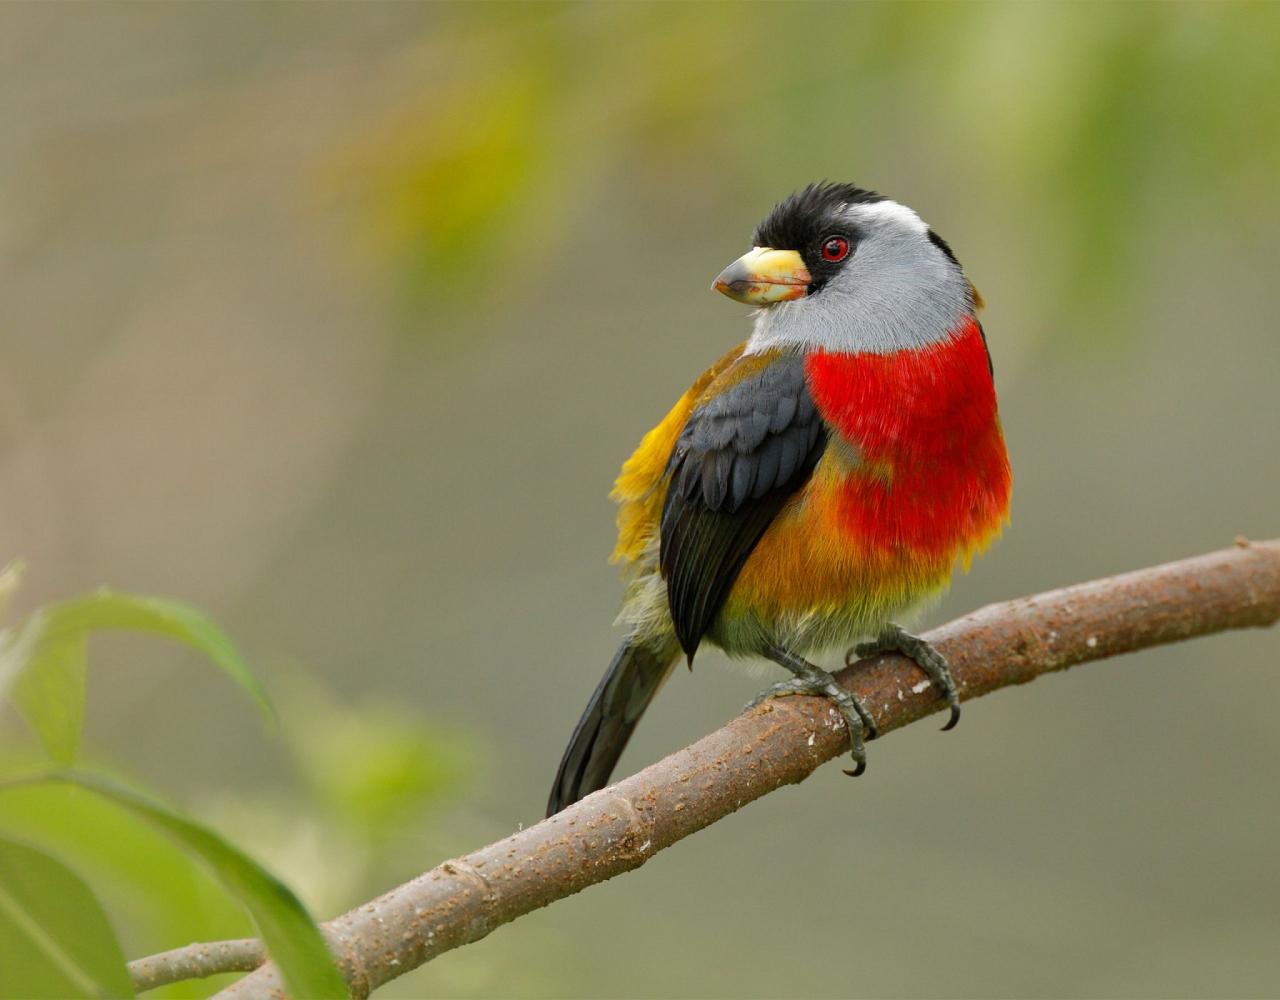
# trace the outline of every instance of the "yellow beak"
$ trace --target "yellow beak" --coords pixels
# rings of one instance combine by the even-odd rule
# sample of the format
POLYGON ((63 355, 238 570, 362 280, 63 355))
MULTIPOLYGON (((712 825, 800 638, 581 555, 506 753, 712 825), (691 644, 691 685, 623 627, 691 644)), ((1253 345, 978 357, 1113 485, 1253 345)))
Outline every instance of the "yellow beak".
POLYGON ((800 298, 806 295, 812 278, 800 255, 794 251, 757 247, 725 268, 713 283, 713 289, 740 302, 755 305, 763 305, 800 298))

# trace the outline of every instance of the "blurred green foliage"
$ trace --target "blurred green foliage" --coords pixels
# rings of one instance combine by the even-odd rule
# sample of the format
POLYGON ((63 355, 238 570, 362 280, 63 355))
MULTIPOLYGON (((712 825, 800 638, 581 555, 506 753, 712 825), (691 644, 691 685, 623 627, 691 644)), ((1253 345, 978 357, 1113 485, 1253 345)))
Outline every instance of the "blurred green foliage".
MULTIPOLYGON (((654 177, 678 169, 700 178, 713 163, 734 165, 717 183, 760 204, 812 179, 796 162, 824 163, 836 178, 889 187, 893 178, 867 175, 882 146, 903 143, 911 115, 926 110, 935 126, 927 168, 936 187, 981 190, 997 175, 1008 212, 1035 211, 1056 243, 1038 247, 1049 293, 1067 310, 1085 286, 1116 311, 1128 300, 1122 290, 1143 276, 1145 230, 1135 223, 1156 198, 1178 191, 1187 203, 1187 238, 1194 237, 1196 215, 1215 201, 1258 226, 1277 223, 1267 191, 1280 166, 1280 46, 1259 41, 1280 39, 1280 4, 1176 4, 1098 4, 1084 12, 1075 4, 804 4, 732 13, 719 3, 620 4, 463 4, 438 7, 439 24, 422 36, 423 58, 414 65, 423 98, 402 104, 342 153, 329 190, 357 199, 385 274, 396 275, 410 330, 448 337, 449 323, 422 325, 422 313, 449 304, 492 304, 572 267, 575 212, 603 171, 654 177)), ((1107 325, 1099 321, 1075 331, 1086 342, 1107 325)))
POLYGON ((0 839, 0 979, 0 996, 17 1000, 77 997, 133 997, 133 987, 124 965, 123 955, 108 920, 89 888, 68 868, 45 853, 16 842, 0 839))
MULTIPOLYGON (((128 630, 162 636, 188 645, 202 653, 255 700, 269 723, 274 717, 270 701, 227 637, 203 615, 186 604, 171 600, 116 593, 104 588, 91 595, 42 607, 11 628, 0 629, 0 695, 7 695, 40 737, 51 757, 59 764, 71 765, 78 755, 84 712, 88 638, 93 631, 128 630)), ((3 591, 12 592, 18 574, 13 564, 3 572, 3 591)))
MULTIPOLYGON (((32 775, 34 757, 27 750, 0 755, 0 772, 13 778, 0 784, 0 829, 64 848, 117 891, 126 885, 133 902, 125 910, 130 921, 167 937, 187 926, 190 940, 224 937, 244 919, 206 906, 207 889, 191 867, 196 861, 248 912, 294 997, 346 997, 345 985, 308 910, 285 884, 216 832, 103 775, 67 771, 32 775), (142 828, 158 830, 182 849, 176 854, 158 849, 142 828), (121 812, 135 821, 120 824, 121 812)), ((375 704, 353 711, 338 705, 320 685, 295 673, 289 702, 288 739, 319 817, 351 826, 366 858, 429 805, 450 794, 466 772, 471 757, 461 736, 433 732, 409 711, 375 704)), ((275 719, 271 702, 228 638, 200 613, 180 602, 114 593, 104 588, 92 595, 38 608, 13 628, 0 630, 0 689, 25 716, 54 764, 70 764, 77 758, 84 713, 89 633, 110 628, 149 632, 185 642, 204 654, 251 695, 269 719, 275 719)), ((7 997, 132 997, 132 987, 109 919, 81 878, 59 860, 25 844, 0 838, 0 966, 5 969, 0 995, 7 997)), ((0 604, 7 605, 19 583, 21 563, 0 571, 0 604)), ((205 990, 186 982, 169 987, 167 995, 204 995, 205 990)), ((351 856, 342 859, 343 870, 360 869, 351 856)))
MULTIPOLYGON (((103 588, 91 596, 39 607, 14 628, 0 631, 0 696, 7 696, 29 722, 55 764, 69 765, 78 754, 84 715, 88 636, 93 630, 126 629, 163 635, 196 647, 247 691, 270 719, 271 703, 226 636, 194 608, 173 601, 114 593, 103 588)), ((18 843, 0 842, 0 955, 12 960, 4 963, 6 995, 85 997, 133 995, 118 943, 92 893, 71 870, 47 855, 18 843)), ((290 889, 217 834, 106 777, 67 772, 18 779, 17 785, 0 786, 0 797, 33 787, 72 786, 108 802, 159 829, 208 867, 231 895, 247 908, 294 996, 346 997, 345 985, 314 922, 290 889)), ((17 587, 21 564, 11 564, 0 576, 0 601, 7 603, 17 587)), ((171 901, 178 894, 164 888, 171 901)), ((130 858, 134 865, 146 856, 130 858)))
MULTIPOLYGON (((249 913, 293 996, 333 999, 347 997, 346 986, 330 956, 325 941, 304 907, 286 886, 219 835, 111 779, 87 773, 59 772, 48 775, 23 778, 11 786, 0 785, 0 799, 24 788, 69 786, 106 802, 161 831, 209 869, 220 883, 249 913)), ((131 995, 123 965, 120 950, 96 901, 84 909, 83 924, 77 920, 75 907, 64 909, 63 897, 77 904, 93 898, 69 870, 34 851, 38 863, 27 866, 17 878, 19 854, 32 855, 31 850, 12 845, 13 865, 0 864, 0 902, 10 920, 0 928, 8 934, 0 943, 0 952, 30 952, 31 963, 6 967, 6 987, 15 994, 81 997, 131 995)))
MULTIPOLYGON (((247 913, 214 880, 209 871, 179 845, 136 816, 68 784, 10 784, 0 794, 0 831, 45 847, 67 861, 100 896, 131 957, 194 941, 242 937, 255 933, 247 913)), ((37 755, 11 744, 0 750, 0 764, 6 777, 26 776, 41 764, 37 755)), ((167 986, 158 996, 191 998, 205 996, 231 977, 218 977, 212 980, 167 986)))
POLYGON ((295 672, 284 692, 286 739, 311 802, 319 806, 327 820, 342 824, 373 848, 422 820, 424 810, 440 807, 462 795, 464 779, 473 777, 480 754, 472 736, 437 724, 426 724, 420 714, 403 705, 367 697, 361 704, 342 704, 311 676, 295 672))
POLYGON ((222 885, 248 910, 273 960, 278 964, 289 992, 295 997, 314 997, 318 1000, 343 1000, 348 995, 345 983, 330 956, 326 942, 308 913, 290 889, 222 837, 120 784, 99 776, 70 774, 53 776, 47 782, 70 784, 117 805, 165 833, 208 867, 222 885))

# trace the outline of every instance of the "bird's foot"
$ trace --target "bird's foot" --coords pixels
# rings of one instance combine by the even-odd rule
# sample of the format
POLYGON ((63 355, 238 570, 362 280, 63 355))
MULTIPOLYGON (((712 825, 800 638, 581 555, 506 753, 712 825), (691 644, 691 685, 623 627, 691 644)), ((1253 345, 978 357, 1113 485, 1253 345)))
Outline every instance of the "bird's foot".
POLYGON ((746 707, 750 709, 772 698, 800 695, 823 697, 831 701, 840 713, 848 730, 855 769, 843 771, 850 776, 858 776, 866 770, 866 757, 864 739, 873 739, 877 732, 874 721, 862 704, 849 692, 840 686, 830 673, 801 660, 804 669, 787 663, 788 668, 797 672, 795 677, 771 685, 754 698, 746 707))
POLYGON ((932 645, 925 640, 909 633, 896 624, 889 624, 875 640, 858 644, 846 655, 846 662, 850 664, 857 658, 868 657, 888 652, 900 653, 913 660, 939 689, 951 712, 950 718, 943 731, 949 730, 955 727, 960 717, 960 703, 957 687, 946 660, 932 645))

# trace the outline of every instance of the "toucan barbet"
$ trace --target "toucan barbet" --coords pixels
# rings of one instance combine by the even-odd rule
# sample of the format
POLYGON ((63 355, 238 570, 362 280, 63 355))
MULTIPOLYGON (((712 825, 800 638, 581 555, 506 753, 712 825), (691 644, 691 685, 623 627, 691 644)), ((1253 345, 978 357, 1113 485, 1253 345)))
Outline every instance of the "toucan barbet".
POLYGON ((856 775, 865 767, 864 741, 876 733, 872 713, 806 657, 868 637, 853 653, 899 651, 915 660, 952 710, 948 729, 959 719, 959 693, 943 658, 928 644, 892 622, 946 588, 954 570, 994 541, 1007 519, 1012 484, 977 293, 947 243, 906 206, 851 184, 810 184, 778 204, 756 228, 750 251, 723 270, 712 287, 733 299, 756 307, 751 335, 702 374, 624 464, 612 495, 620 505, 615 559, 625 566, 628 584, 620 621, 627 635, 573 731, 550 793, 548 816, 605 785, 640 717, 676 664, 708 641, 733 657, 767 657, 793 674, 755 699, 800 694, 826 696, 837 706, 848 728, 856 775))

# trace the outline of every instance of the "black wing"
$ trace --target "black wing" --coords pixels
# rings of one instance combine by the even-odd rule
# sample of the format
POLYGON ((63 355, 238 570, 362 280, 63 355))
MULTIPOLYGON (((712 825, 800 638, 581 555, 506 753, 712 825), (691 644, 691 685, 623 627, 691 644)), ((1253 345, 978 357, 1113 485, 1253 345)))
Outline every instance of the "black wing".
POLYGON ((807 390, 803 356, 787 354, 693 410, 680 436, 668 465, 669 484, 661 518, 660 567, 666 581, 669 605, 679 643, 690 660, 718 613, 748 556, 784 504, 807 480, 826 445, 826 428, 807 390))

